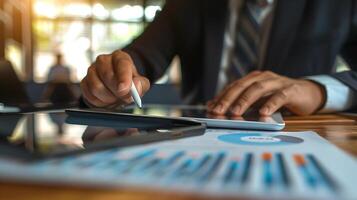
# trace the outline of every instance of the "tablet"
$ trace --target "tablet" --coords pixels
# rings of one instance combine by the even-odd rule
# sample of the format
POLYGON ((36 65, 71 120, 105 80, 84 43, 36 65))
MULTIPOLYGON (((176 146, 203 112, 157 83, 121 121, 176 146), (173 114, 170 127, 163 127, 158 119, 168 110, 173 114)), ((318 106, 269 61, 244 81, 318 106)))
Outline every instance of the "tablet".
POLYGON ((216 128, 225 128, 242 129, 265 130, 282 130, 285 126, 282 116, 279 112, 277 112, 270 116, 261 116, 257 109, 249 109, 244 115, 240 117, 234 116, 228 114, 223 116, 215 116, 208 113, 205 106, 178 105, 151 105, 147 104, 149 105, 144 105, 143 109, 139 109, 135 105, 126 107, 119 112, 124 113, 132 113, 141 116, 164 116, 176 118, 181 119, 194 119, 206 123, 207 127, 216 128))
POLYGON ((136 116, 114 115, 110 113, 81 113, 69 111, 67 113, 63 112, 40 112, 28 114, 4 114, 0 115, 0 154, 3 156, 19 157, 31 160, 32 159, 66 155, 76 153, 88 152, 115 147, 122 147, 166 140, 176 139, 191 136, 200 135, 204 134, 205 128, 204 124, 192 120, 176 119, 161 117, 136 116))

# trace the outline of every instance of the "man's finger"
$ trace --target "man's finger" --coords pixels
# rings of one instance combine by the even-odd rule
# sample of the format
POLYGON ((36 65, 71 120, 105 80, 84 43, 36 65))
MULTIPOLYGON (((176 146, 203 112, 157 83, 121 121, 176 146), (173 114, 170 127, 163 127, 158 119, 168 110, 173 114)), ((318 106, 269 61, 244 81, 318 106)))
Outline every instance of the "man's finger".
POLYGON ((263 72, 259 73, 254 73, 250 74, 235 82, 229 88, 221 97, 217 102, 212 112, 218 114, 222 114, 226 113, 227 110, 232 104, 241 94, 242 93, 255 82, 266 79, 275 77, 273 73, 271 72, 263 72))
POLYGON ((130 92, 130 90, 133 74, 133 69, 134 67, 130 57, 127 56, 121 53, 114 53, 112 63, 113 61, 113 69, 117 83, 117 88, 116 93, 119 97, 124 96, 130 92))
POLYGON ((129 94, 128 94, 124 96, 120 99, 120 104, 122 105, 126 105, 132 103, 134 101, 132 96, 130 92, 129 94))
MULTIPOLYGON (((213 104, 216 104, 219 100, 220 99, 221 99, 230 88, 233 87, 236 81, 235 81, 231 83, 225 87, 223 89, 212 101, 213 104)), ((261 71, 252 71, 252 72, 248 74, 240 79, 238 80, 243 81, 247 80, 245 79, 250 79, 251 77, 256 76, 262 73, 261 71)))
POLYGON ((117 83, 115 82, 117 82, 114 76, 114 73, 112 63, 112 56, 110 55, 101 55, 99 56, 98 56, 94 64, 94 66, 96 69, 97 74, 100 79, 104 84, 112 93, 112 94, 116 95, 117 83))
POLYGON ((87 105, 90 106, 103 107, 107 105, 107 104, 103 102, 99 99, 93 95, 91 93, 89 90, 86 80, 87 79, 83 79, 80 84, 81 90, 82 90, 82 94, 86 102, 90 104, 91 105, 87 105))
POLYGON ((263 105, 259 111, 261 115, 268 116, 272 114, 282 107, 289 103, 289 99, 291 98, 291 90, 288 88, 286 88, 276 93, 263 105))
POLYGON ((94 96, 103 102, 107 104, 110 104, 115 103, 116 99, 116 97, 111 92, 103 83, 99 78, 96 71, 94 67, 89 67, 86 79, 86 83, 88 87, 89 92, 94 96))
POLYGON ((249 84, 249 80, 253 78, 253 77, 257 77, 262 72, 260 71, 253 71, 244 77, 232 83, 225 87, 221 93, 212 100, 212 103, 208 108, 210 112, 221 115, 225 113, 227 108, 242 91, 240 90, 244 90, 246 86, 245 86, 241 83, 249 84))
POLYGON ((231 106, 231 113, 235 115, 241 115, 253 104, 258 100, 263 97, 277 90, 282 88, 283 86, 281 79, 275 78, 271 78, 273 79, 269 79, 255 82, 240 95, 231 106))

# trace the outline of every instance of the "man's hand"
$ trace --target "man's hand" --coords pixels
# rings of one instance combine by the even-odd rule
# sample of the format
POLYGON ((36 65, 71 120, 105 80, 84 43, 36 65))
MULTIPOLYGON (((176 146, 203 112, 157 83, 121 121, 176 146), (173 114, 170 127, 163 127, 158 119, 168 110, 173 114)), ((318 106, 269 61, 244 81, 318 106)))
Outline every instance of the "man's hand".
POLYGON ((80 84, 83 96, 86 102, 97 107, 108 107, 110 106, 127 104, 133 101, 130 93, 131 83, 133 81, 141 97, 150 87, 149 80, 138 73, 130 56, 125 52, 118 50, 111 54, 98 56, 96 60, 88 69, 87 74, 80 84))
POLYGON ((212 100, 207 103, 209 111, 216 114, 223 114, 230 111, 233 115, 241 115, 257 101, 263 98, 267 99, 260 108, 259 111, 261 115, 270 115, 282 107, 285 107, 293 113, 299 115, 308 115, 313 113, 323 106, 326 100, 324 87, 316 83, 308 80, 298 79, 294 79, 282 76, 269 71, 255 71, 242 78, 233 82, 224 88, 222 92, 212 100))

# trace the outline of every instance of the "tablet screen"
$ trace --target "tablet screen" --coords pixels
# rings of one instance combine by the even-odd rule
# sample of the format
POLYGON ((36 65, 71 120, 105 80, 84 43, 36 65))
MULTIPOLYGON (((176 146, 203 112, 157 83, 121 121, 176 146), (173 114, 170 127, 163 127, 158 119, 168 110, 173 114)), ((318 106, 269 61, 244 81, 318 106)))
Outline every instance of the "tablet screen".
POLYGON ((102 146, 125 146, 160 140, 169 139, 176 131, 180 131, 180 128, 192 126, 179 121, 171 122, 157 119, 144 122, 137 121, 113 120, 105 120, 105 117, 99 118, 87 118, 89 117, 78 118, 68 117, 66 113, 62 112, 58 112, 48 113, 42 112, 33 114, 22 114, 0 115, 0 147, 2 152, 20 153, 25 151, 32 154, 47 155, 63 154, 69 152, 73 152, 92 148, 96 149, 102 146), (15 149, 6 149, 6 147, 12 147, 15 149))

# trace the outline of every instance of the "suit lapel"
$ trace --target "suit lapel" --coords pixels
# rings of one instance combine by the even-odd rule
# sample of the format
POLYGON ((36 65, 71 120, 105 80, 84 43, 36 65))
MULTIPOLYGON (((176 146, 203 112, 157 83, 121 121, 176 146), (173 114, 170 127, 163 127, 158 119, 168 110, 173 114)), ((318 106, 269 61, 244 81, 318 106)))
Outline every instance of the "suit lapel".
POLYGON ((275 8, 273 23, 271 29, 270 38, 268 42, 263 69, 267 70, 271 70, 277 72, 284 72, 284 68, 283 64, 285 60, 289 53, 290 47, 295 37, 299 24, 301 21, 304 11, 306 0, 298 0, 294 1, 282 0, 277 0, 277 4, 275 8))
POLYGON ((204 46, 203 44, 204 52, 204 66, 202 67, 203 71, 203 79, 202 83, 204 99, 207 100, 211 99, 215 94, 220 64, 223 45, 223 40, 228 11, 227 6, 228 0, 213 0, 211 1, 207 1, 203 3, 204 7, 204 14, 203 20, 204 28, 203 26, 204 34, 204 46))

